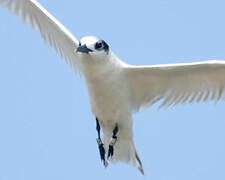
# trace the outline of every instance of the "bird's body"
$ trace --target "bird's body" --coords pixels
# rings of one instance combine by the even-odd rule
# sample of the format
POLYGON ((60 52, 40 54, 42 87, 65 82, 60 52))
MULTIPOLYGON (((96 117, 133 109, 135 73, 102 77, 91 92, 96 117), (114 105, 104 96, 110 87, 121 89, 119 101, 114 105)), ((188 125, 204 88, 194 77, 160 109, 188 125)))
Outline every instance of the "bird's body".
POLYGON ((162 103, 160 107, 174 105, 181 103, 204 102, 210 100, 216 101, 225 99, 225 61, 205 61, 194 63, 146 66, 134 66, 126 64, 116 56, 106 42, 98 38, 92 36, 84 37, 79 41, 61 24, 51 15, 35 0, 0 0, 1 4, 12 12, 19 16, 25 22, 31 25, 35 29, 39 31, 45 41, 57 51, 73 68, 81 73, 84 78, 87 85, 90 99, 91 108, 97 122, 98 142, 101 158, 107 167, 107 160, 114 162, 122 161, 134 165, 138 165, 140 171, 144 173, 141 161, 138 155, 133 141, 132 120, 132 113, 139 111, 141 108, 150 106, 162 99, 162 103), (101 141, 100 132, 100 126, 104 134, 103 142, 101 141))
POLYGON ((122 73, 122 65, 120 64, 115 65, 116 67, 111 66, 111 62, 107 61, 105 63, 102 67, 91 60, 90 59, 90 64, 89 64, 85 67, 86 71, 84 73, 84 77, 88 87, 90 98, 92 110, 94 114, 98 117, 102 119, 112 120, 112 116, 119 116, 120 112, 123 108, 122 107, 120 111, 117 107, 124 104, 124 108, 128 109, 128 105, 126 103, 128 98, 126 94, 125 95, 126 88, 123 84, 121 77, 122 73))
POLYGON ((112 53, 109 57, 114 57, 109 60, 106 59, 104 62, 100 61, 96 62, 89 56, 83 58, 85 58, 82 62, 84 73, 83 71, 84 76, 88 89, 90 100, 91 108, 94 115, 99 119, 104 135, 104 144, 107 151, 115 124, 117 124, 120 128, 118 141, 115 145, 115 153, 112 159, 115 162, 121 160, 131 164, 136 165, 136 159, 135 154, 136 152, 133 141, 132 124, 132 110, 130 106, 129 100, 130 96, 128 86, 126 83, 124 71, 125 64, 121 61, 111 52, 108 53, 112 53))

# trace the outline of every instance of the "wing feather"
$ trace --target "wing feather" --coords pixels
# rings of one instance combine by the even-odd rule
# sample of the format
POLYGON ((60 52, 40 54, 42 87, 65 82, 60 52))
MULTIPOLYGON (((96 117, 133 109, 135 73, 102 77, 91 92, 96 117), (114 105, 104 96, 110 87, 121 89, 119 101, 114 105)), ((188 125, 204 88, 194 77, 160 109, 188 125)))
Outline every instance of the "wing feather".
POLYGON ((174 105, 187 103, 204 102, 211 100, 216 102, 219 100, 225 100, 225 61, 215 61, 207 61, 194 63, 178 64, 165 65, 143 66, 127 66, 125 69, 125 74, 128 80, 129 85, 131 90, 131 98, 132 106, 134 110, 138 110, 143 107, 150 106, 160 100, 162 100, 162 102, 158 108, 174 105))
POLYGON ((79 63, 78 59, 74 53, 74 49, 78 47, 79 42, 78 41, 64 26, 49 13, 35 0, 0 0, 0 4, 7 8, 10 11, 22 19, 25 23, 30 25, 33 29, 39 31, 41 35, 45 42, 55 49, 59 55, 65 59, 67 63, 68 63, 72 66, 77 70, 79 70, 79 63))

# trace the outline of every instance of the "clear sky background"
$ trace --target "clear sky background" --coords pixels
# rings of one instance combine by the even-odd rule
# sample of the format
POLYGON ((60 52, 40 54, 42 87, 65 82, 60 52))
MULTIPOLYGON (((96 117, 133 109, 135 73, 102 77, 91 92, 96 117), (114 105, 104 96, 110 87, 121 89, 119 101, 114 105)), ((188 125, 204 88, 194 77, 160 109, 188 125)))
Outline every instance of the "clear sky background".
MULTIPOLYGON (((134 135, 136 147, 143 162, 146 175, 142 176, 135 168, 122 163, 110 165, 106 170, 101 163, 96 142, 95 119, 90 110, 88 94, 83 80, 61 59, 56 55, 55 51, 44 44, 39 34, 32 30, 4 8, 0 7, 0 180, 60 180, 83 179, 105 179, 109 180, 128 179, 175 180, 225 180, 225 102, 187 105, 181 105, 158 111, 156 105, 146 110, 134 115, 134 135)), ((107 1, 103 0, 65 1, 38 0, 42 5, 60 21, 79 39, 86 35, 95 35, 105 40, 116 54, 127 63, 138 65, 149 64, 181 63, 215 59, 225 60, 225 21, 224 0, 190 0, 186 1, 170 0, 123 1, 119 0, 107 1)))

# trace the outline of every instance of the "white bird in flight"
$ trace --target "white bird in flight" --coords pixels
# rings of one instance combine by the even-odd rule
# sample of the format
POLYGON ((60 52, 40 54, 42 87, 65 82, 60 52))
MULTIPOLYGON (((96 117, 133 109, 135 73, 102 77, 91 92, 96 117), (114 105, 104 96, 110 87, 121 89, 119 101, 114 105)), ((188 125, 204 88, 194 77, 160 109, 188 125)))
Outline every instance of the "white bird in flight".
POLYGON ((33 29, 39 31, 44 40, 52 47, 77 71, 81 73, 85 80, 87 85, 90 98, 91 109, 96 119, 96 129, 98 133, 97 141, 101 159, 106 167, 109 161, 114 162, 122 161, 138 167, 142 174, 144 174, 143 166, 136 150, 133 139, 132 124, 132 113, 139 111, 141 108, 148 107, 160 100, 162 100, 160 107, 186 103, 201 102, 211 100, 217 101, 221 99, 225 100, 225 62, 216 60, 191 63, 161 65, 145 66, 135 66, 126 64, 115 55, 109 46, 105 41, 93 36, 84 37, 79 41, 58 21, 49 13, 35 0, 0 0, 0 4, 2 5, 21 18, 26 23, 31 25, 33 29), (103 141, 100 134, 101 128, 104 135, 103 141))

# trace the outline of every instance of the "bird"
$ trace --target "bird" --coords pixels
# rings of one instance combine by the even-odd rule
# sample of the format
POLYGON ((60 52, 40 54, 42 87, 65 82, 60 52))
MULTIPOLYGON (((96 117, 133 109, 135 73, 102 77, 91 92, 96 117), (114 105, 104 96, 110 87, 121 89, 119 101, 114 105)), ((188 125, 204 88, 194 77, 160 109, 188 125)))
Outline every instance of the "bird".
POLYGON ((144 174, 144 169, 140 158, 137 152, 133 138, 133 120, 132 115, 141 110, 150 107, 157 102, 160 102, 159 108, 177 105, 177 104, 196 103, 200 102, 225 100, 225 61, 219 60, 215 60, 187 63, 136 66, 125 63, 114 54, 110 46, 104 40, 94 36, 85 36, 79 40, 44 8, 35 0, 0 0, 0 4, 16 15, 35 30, 39 32, 46 43, 55 49, 58 54, 76 71, 84 78, 89 94, 91 110, 95 118, 97 135, 97 143, 99 150, 100 158, 104 166, 107 167, 109 163, 125 162, 138 168, 141 173, 144 174))

